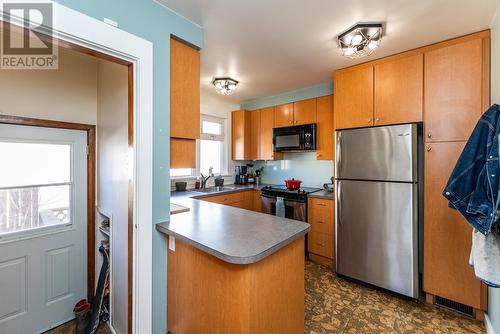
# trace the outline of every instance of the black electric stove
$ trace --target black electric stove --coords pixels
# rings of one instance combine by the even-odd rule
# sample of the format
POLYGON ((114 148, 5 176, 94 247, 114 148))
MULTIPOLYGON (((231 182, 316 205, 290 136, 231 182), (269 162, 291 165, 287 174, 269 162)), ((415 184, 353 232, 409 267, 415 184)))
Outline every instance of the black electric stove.
POLYGON ((285 185, 272 185, 268 186, 264 186, 261 190, 262 194, 270 196, 282 197, 290 199, 295 199, 306 198, 308 194, 309 194, 323 190, 320 188, 306 187, 302 187, 297 190, 288 190, 285 185))

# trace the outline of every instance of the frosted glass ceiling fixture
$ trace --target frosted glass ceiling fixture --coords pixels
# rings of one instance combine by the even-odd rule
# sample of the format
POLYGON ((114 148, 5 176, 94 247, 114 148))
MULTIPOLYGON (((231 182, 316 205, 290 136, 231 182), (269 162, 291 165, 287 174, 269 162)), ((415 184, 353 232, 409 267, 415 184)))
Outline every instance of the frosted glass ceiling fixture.
POLYGON ((371 55, 375 49, 379 47, 383 32, 382 23, 359 23, 340 35, 338 37, 339 44, 342 50, 343 55, 350 58, 355 59, 371 55))
POLYGON ((212 80, 212 84, 215 88, 217 92, 223 95, 228 95, 232 94, 235 90, 239 82, 236 80, 229 77, 217 77, 212 80))

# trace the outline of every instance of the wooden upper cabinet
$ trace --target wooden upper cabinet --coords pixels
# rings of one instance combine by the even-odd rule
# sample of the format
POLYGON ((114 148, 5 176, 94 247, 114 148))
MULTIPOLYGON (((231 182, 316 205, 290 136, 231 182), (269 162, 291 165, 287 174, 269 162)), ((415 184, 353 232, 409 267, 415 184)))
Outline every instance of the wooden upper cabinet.
POLYGON ((292 103, 288 103, 290 104, 285 104, 276 106, 274 107, 275 111, 274 127, 284 127, 293 126, 294 118, 293 113, 294 115, 294 104, 292 103))
POLYGON ((438 141, 456 141, 467 140, 483 111, 482 99, 483 75, 483 38, 475 38, 430 51, 425 53, 425 85, 425 110, 424 115, 425 137, 427 142, 438 141))
POLYGON ((199 51, 171 37, 170 42, 170 111, 170 137, 192 139, 198 139, 200 135, 200 55, 199 51))
POLYGON ((486 309, 485 301, 481 294, 482 284, 475 276, 473 268, 469 264, 469 255, 471 247, 471 241, 472 229, 459 212, 448 207, 448 201, 442 196, 442 192, 455 165, 457 160, 463 149, 465 142, 441 142, 439 143, 427 143, 425 152, 424 201, 424 255, 423 288, 425 292, 452 300, 479 309, 486 309))
POLYGON ((250 116, 251 129, 250 132, 250 157, 249 155, 250 160, 260 160, 260 136, 261 118, 261 114, 260 110, 250 111, 251 118, 250 116))
POLYGON ((170 138, 170 168, 196 168, 196 140, 192 139, 170 138))
POLYGON ((283 154, 278 152, 273 152, 273 124, 275 124, 275 107, 268 107, 260 110, 260 160, 279 160, 283 158, 283 154))
POLYGON ((250 160, 251 136, 251 116, 249 111, 245 110, 239 110, 231 112, 232 135, 232 160, 250 160))
POLYGON ((338 129, 362 127, 373 126, 373 102, 374 98, 373 89, 373 85, 374 69, 372 65, 363 65, 342 70, 336 71, 334 75, 334 88, 335 92, 334 101, 334 107, 335 113, 334 117, 335 128, 338 129))
POLYGON ((312 98, 314 99, 309 99, 296 102, 293 103, 293 125, 299 125, 316 123, 317 119, 316 113, 317 109, 317 98, 312 98))
POLYGON ((374 125, 383 125, 416 122, 421 122, 423 118, 423 53, 410 56, 405 56, 392 60, 388 60, 379 64, 375 65, 374 108, 374 125))
POLYGON ((332 95, 317 98, 317 149, 316 154, 318 160, 333 160, 334 152, 334 140, 333 117, 333 99, 332 95))

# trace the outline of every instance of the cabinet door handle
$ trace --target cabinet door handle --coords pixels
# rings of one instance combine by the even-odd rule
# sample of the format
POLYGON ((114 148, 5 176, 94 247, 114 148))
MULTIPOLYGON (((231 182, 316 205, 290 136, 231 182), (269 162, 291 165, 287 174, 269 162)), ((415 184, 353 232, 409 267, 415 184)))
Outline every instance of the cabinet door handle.
POLYGON ((290 121, 289 120, 289 124, 292 124, 294 122, 290 121))
POLYGON ((319 246, 324 247, 324 244, 319 242, 315 242, 315 244, 319 246))
POLYGON ((381 120, 379 118, 375 118, 375 122, 379 122, 381 120))
POLYGON ((321 224, 324 224, 325 222, 321 220, 316 221, 321 224))
POLYGON ((372 122, 372 118, 368 118, 368 123, 371 123, 372 122))
POLYGON ((318 207, 319 206, 325 207, 327 205, 324 203, 317 203, 318 207))
POLYGON ((296 124, 299 122, 297 121, 293 122, 296 124))
POLYGON ((431 147, 427 147, 427 151, 430 152, 431 151, 431 147))
POLYGON ((432 133, 430 132, 428 132, 427 136, 429 139, 432 138, 432 133))

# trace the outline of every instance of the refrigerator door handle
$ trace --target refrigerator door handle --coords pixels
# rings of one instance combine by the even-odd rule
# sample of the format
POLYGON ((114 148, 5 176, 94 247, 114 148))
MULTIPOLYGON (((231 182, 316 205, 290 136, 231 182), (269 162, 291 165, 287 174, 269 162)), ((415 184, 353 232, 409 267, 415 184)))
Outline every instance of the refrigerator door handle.
POLYGON ((337 168, 335 169, 337 170, 336 177, 341 177, 342 173, 342 132, 338 132, 337 141, 336 156, 337 156, 336 163, 337 168))
POLYGON ((338 225, 341 225, 342 223, 342 210, 341 191, 341 182, 337 182, 337 217, 338 225))

